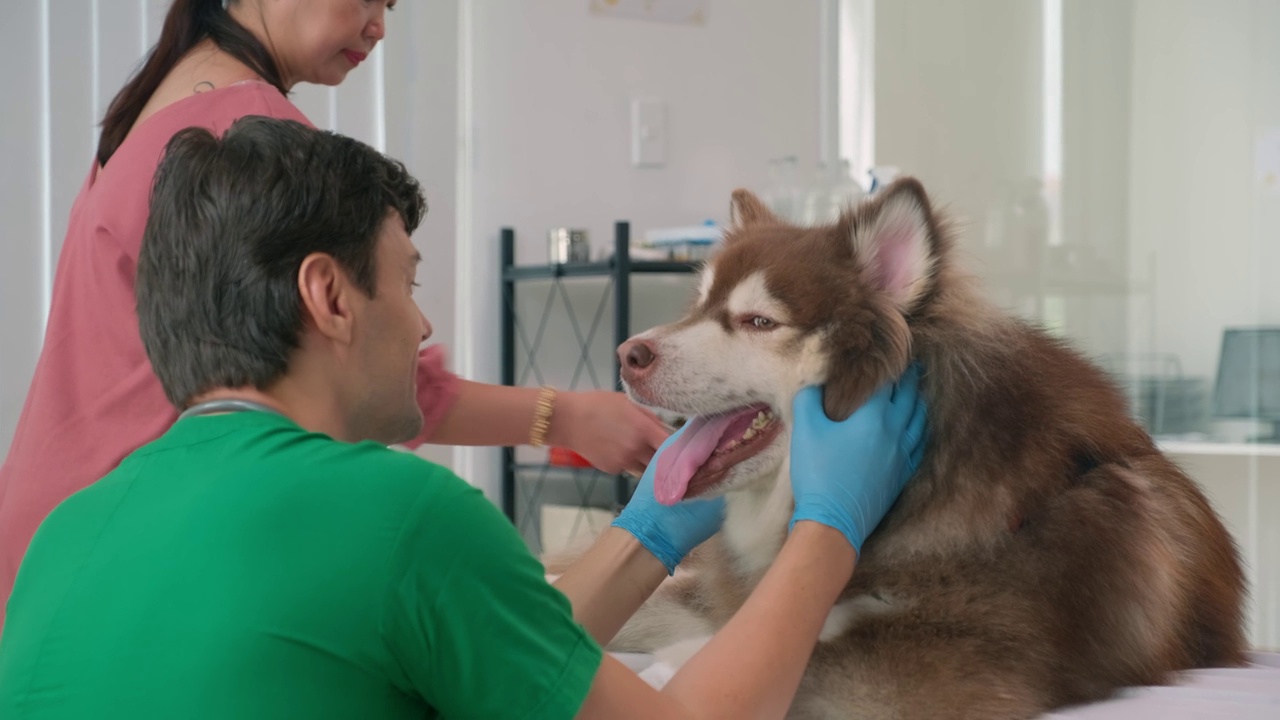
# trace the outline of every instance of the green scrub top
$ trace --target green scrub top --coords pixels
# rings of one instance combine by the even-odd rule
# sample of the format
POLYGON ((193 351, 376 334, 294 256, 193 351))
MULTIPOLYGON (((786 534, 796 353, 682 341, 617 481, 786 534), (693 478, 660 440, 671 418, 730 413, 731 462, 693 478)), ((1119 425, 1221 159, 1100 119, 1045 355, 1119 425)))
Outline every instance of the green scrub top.
POLYGON ((373 443, 349 444, 306 431, 282 416, 258 411, 183 418, 159 439, 132 454, 111 474, 65 501, 41 525, 19 571, 0 642, 0 717, 37 719, 130 718, 571 718, 583 703, 601 659, 601 649, 573 619, 568 600, 544 580, 544 571, 507 520, 480 493, 444 468, 373 443))

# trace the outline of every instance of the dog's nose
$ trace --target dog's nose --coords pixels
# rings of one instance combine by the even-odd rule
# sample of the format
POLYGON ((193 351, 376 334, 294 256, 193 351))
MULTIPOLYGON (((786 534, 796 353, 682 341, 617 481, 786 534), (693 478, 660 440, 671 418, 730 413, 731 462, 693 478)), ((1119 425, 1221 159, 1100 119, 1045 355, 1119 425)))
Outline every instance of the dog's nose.
POLYGON ((651 347, 644 340, 630 340, 619 347, 618 352, 620 362, 623 367, 630 370, 643 370, 652 365, 656 357, 651 347))

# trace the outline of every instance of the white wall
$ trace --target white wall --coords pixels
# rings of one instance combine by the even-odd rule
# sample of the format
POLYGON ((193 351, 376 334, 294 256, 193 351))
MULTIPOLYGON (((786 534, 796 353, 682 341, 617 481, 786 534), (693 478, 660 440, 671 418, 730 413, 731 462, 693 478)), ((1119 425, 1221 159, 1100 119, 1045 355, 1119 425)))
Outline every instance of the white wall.
MULTIPOLYGON (((712 3, 706 26, 679 26, 592 16, 583 0, 549 0, 515 3, 498 0, 476 0, 470 4, 471 100, 471 186, 475 195, 466 236, 474 285, 458 299, 463 306, 459 321, 474 330, 473 347, 463 348, 463 373, 486 382, 498 380, 499 265, 498 230, 505 225, 517 229, 517 261, 527 263, 546 262, 545 230, 558 226, 586 227, 597 249, 611 243, 614 220, 631 220, 635 236, 647 228, 726 219, 730 191, 739 186, 763 188, 769 158, 795 153, 811 164, 817 152, 817 3, 760 0, 712 3), (665 167, 637 169, 629 164, 630 98, 650 95, 666 100, 669 135, 665 167)), ((497 496, 498 454, 492 451, 473 451, 460 458, 462 473, 497 496)))
POLYGON ((1074 0, 1062 3, 1025 0, 974 0, 960 4, 943 0, 899 0, 875 4, 875 161, 917 176, 960 224, 959 260, 979 274, 991 299, 1063 333, 1092 355, 1126 351, 1130 297, 1128 238, 1128 176, 1130 13, 1128 0, 1074 0), (1042 218, 1020 213, 1043 195, 1048 201, 1042 218))
POLYGON ((1042 3, 1022 0, 975 0, 958 4, 943 0, 900 0, 875 3, 874 155, 877 164, 898 167, 903 174, 919 177, 936 202, 955 220, 959 237, 956 260, 980 274, 993 301, 1039 318, 1040 287, 1034 281, 1042 267, 1048 227, 1016 222, 1013 205, 1018 198, 1037 197, 1047 174, 1044 162, 1042 3))
MULTIPOLYGON (((44 84, 38 72, 0 73, 0 96, 10 99, 0 105, 0 152, 17 172, 0 172, 0 252, 0 339, 0 446, 7 450, 38 354, 43 322, 38 300, 45 292, 43 273, 45 245, 43 198, 41 96, 44 84)), ((12 3, 0 7, 0 44, 13 50, 17 57, 35 57, 39 49, 38 38, 31 31, 40 25, 41 6, 35 3, 12 3)))
MULTIPOLYGON (((25 64, 0 76, 0 152, 6 161, 0 167, 0 362, 0 450, 6 453, 37 360, 51 279, 71 205, 90 166, 96 148, 97 126, 109 102, 157 37, 169 1, 111 2, 104 0, 43 0, 0 4, 0 45, 25 64)), ((436 340, 451 343, 453 330, 456 138, 457 2, 403 3, 390 18, 388 39, 369 61, 336 90, 301 85, 293 98, 317 125, 347 133, 401 158, 423 183, 431 210, 414 239, 427 259, 420 274, 421 289, 417 297, 436 327, 436 340)), ((449 461, 449 453, 432 447, 422 453, 439 461, 449 461)))
POLYGON ((1139 295, 1145 264, 1136 269, 1130 267, 1129 216, 1129 158, 1132 93, 1131 65, 1133 24, 1132 0, 1067 0, 1061 4, 1062 62, 1061 148, 1062 162, 1059 172, 1061 211, 1061 254, 1048 262, 1050 275, 1067 279, 1058 289, 1063 303, 1063 331, 1093 355, 1126 353, 1131 327, 1126 309, 1139 295), (1081 284, 1069 282, 1081 277, 1081 284))
POLYGON ((1263 193, 1255 182, 1254 145, 1257 134, 1266 127, 1280 128, 1280 4, 1272 0, 1223 0, 1209 4, 1192 0, 1136 0, 1133 43, 1133 100, 1130 163, 1132 261, 1135 269, 1155 257, 1155 274, 1153 291, 1131 309, 1137 349, 1177 354, 1188 373, 1213 379, 1224 325, 1280 324, 1280 195, 1263 193))
POLYGON ((96 148, 97 126, 115 90, 123 83, 157 33, 167 3, 157 0, 123 3, 100 0, 41 0, 0 5, 0 44, 13 54, 14 68, 0 75, 0 128, 0 149, 6 161, 0 167, 0 338, 0 447, 6 454, 39 352, 52 278, 72 202, 90 168, 96 148))
MULTIPOLYGON (((1186 373, 1214 382, 1224 326, 1280 323, 1280 193, 1262 191, 1255 181, 1255 138, 1265 128, 1280 128, 1280 4, 1271 0, 1224 0, 1211 4, 1186 0, 1134 0, 1129 194, 1132 200, 1129 221, 1133 272, 1150 281, 1148 291, 1137 296, 1130 310, 1134 350, 1177 355, 1186 373), (1153 270, 1142 267, 1154 260, 1153 270)), ((1254 447, 1235 455, 1204 445, 1176 459, 1202 484, 1238 541, 1250 578, 1250 637, 1259 647, 1280 648, 1280 530, 1273 521, 1280 506, 1280 466, 1274 454, 1258 456, 1254 447)), ((1251 428, 1218 423, 1217 432, 1251 432, 1251 428)))
POLYGON ((499 224, 513 225, 519 232, 518 261, 545 262, 545 229, 566 224, 588 228, 595 243, 607 243, 614 219, 630 219, 638 227, 725 217, 732 188, 764 183, 767 159, 792 151, 812 160, 816 152, 817 15, 812 3, 714 2, 706 26, 682 26, 593 16, 580 0, 545 0, 535 3, 473 2, 475 217, 477 237, 495 239, 499 224), (649 95, 667 100, 669 136, 667 164, 660 168, 634 168, 630 162, 630 98, 649 95))
POLYGON ((904 173, 916 175, 938 200, 951 207, 965 223, 966 242, 981 243, 986 213, 993 200, 1027 178, 1042 178, 1042 140, 1041 3, 1022 0, 970 0, 961 4, 941 0, 901 0, 875 4, 875 155, 877 164, 898 166, 904 173))

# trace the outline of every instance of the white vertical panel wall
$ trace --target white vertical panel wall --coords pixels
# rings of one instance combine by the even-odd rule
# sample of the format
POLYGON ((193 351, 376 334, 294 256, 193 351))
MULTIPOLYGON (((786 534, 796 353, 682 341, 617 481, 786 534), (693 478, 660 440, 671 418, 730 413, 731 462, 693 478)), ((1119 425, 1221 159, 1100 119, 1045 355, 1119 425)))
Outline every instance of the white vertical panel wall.
POLYGON ((133 72, 158 33, 167 3, 162 0, 42 0, 7 4, 0 8, 0 42, 22 61, 0 78, 0 95, 8 99, 0 108, 0 135, 5 162, 0 165, 0 449, 7 451, 39 352, 56 263, 66 229, 70 207, 93 161, 100 120, 115 92, 133 72))
MULTIPOLYGON (((160 33, 170 0, 34 0, 0 3, 0 44, 17 63, 0 76, 0 241, 0 453, 7 453, 39 352, 53 274, 72 203, 93 161, 100 120, 114 95, 139 64, 160 33)), ((317 126, 337 130, 384 150, 387 146, 387 128, 392 126, 397 141, 392 149, 429 188, 451 200, 454 180, 454 85, 456 61, 456 1, 429 4, 407 3, 388 16, 389 38, 339 89, 299 85, 293 98, 317 126), (418 102, 416 86, 443 88, 444 96, 438 104, 418 102), (419 127, 435 131, 431 141, 416 141, 419 127), (383 62, 389 52, 398 63, 389 74, 383 62), (415 48, 423 41, 436 48, 427 54, 415 48), (387 92, 388 75, 397 85, 394 92, 387 92)), ((436 214, 424 229, 433 232, 432 243, 443 262, 424 266, 424 293, 442 306, 429 315, 443 318, 453 313, 452 216, 433 202, 436 214)), ((451 332, 447 327, 436 335, 447 341, 451 332)))
POLYGON ((46 7, 43 3, 25 2, 0 5, 0 43, 16 58, 22 58, 22 68, 0 74, 0 151, 5 162, 0 167, 0 442, 7 448, 36 358, 42 326, 41 301, 45 288, 42 278, 46 243, 43 147, 45 81, 41 59, 45 56, 41 32, 46 7))

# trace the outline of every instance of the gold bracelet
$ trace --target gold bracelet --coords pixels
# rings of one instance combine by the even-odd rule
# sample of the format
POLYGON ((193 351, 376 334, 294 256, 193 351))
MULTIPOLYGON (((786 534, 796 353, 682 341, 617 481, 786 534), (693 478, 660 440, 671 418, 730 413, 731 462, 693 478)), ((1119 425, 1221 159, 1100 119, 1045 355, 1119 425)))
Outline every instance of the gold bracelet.
POLYGON ((556 395, 556 389, 550 386, 543 386, 540 390, 536 401, 534 415, 530 430, 529 443, 532 447, 540 447, 544 444, 549 427, 556 395))

